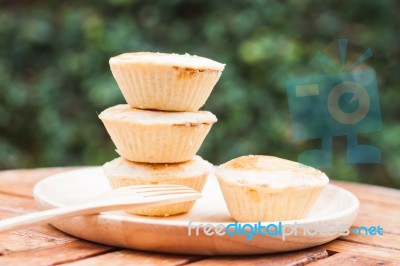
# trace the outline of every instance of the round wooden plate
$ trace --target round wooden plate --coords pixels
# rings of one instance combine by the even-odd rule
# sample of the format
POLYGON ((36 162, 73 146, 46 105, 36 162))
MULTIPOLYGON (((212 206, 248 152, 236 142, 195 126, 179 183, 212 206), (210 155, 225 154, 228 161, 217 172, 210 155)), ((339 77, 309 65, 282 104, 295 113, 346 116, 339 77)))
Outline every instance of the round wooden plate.
MULTIPOLYGON (((172 253, 214 255, 229 254, 263 254, 296 250, 316 246, 330 241, 340 236, 335 227, 343 230, 349 228, 356 217, 359 205, 358 199, 351 193, 330 183, 324 190, 307 218, 294 221, 282 221, 282 226, 292 224, 291 228, 286 228, 288 233, 295 223, 304 227, 298 228, 297 235, 286 236, 284 241, 281 236, 257 235, 250 240, 246 240, 247 236, 243 235, 215 235, 209 236, 205 235, 203 230, 198 230, 200 235, 196 236, 196 229, 192 229, 189 236, 188 223, 193 220, 192 226, 200 224, 210 224, 214 226, 221 224, 227 225, 235 222, 231 219, 215 176, 209 176, 207 183, 202 193, 203 197, 197 201, 193 209, 186 214, 162 218, 139 216, 127 214, 122 211, 108 212, 94 215, 82 216, 57 221, 51 224, 61 230, 82 239, 114 246, 143 250, 172 253), (323 231, 327 228, 332 229, 329 234, 323 231), (304 236, 304 228, 310 232, 304 236), (320 229, 316 229, 319 224, 320 229)), ((37 184, 34 189, 34 196, 39 205, 43 209, 65 206, 88 199, 110 189, 108 182, 102 171, 101 167, 90 167, 58 174, 47 178, 37 184)), ((274 226, 279 226, 277 221, 274 226)), ((273 229, 268 231, 273 233, 273 229)))

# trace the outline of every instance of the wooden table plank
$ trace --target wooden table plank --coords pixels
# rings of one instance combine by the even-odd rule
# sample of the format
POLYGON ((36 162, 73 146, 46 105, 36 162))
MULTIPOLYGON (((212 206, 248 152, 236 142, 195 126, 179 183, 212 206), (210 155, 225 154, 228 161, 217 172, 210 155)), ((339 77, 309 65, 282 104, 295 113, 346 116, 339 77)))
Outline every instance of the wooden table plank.
POLYGON ((4 255, 12 253, 26 251, 41 248, 50 247, 70 242, 75 239, 68 239, 53 237, 48 235, 33 231, 29 230, 19 230, 8 233, 4 233, 0 234, 0 254, 4 255))
POLYGON ((320 260, 328 257, 328 253, 325 249, 320 247, 314 248, 298 251, 287 253, 267 255, 255 256, 226 256, 210 257, 206 259, 197 261, 190 264, 190 266, 219 265, 241 265, 239 266, 255 265, 304 265, 313 261, 320 260))
POLYGON ((345 253, 337 253, 323 260, 318 260, 307 265, 312 266, 336 266, 340 265, 353 266, 378 265, 383 266, 391 266, 400 265, 395 262, 391 262, 386 260, 381 260, 364 257, 345 253))
POLYGON ((385 232, 384 231, 383 236, 368 236, 364 234, 365 233, 359 235, 353 234, 351 234, 347 236, 341 237, 340 240, 361 244, 368 245, 375 247, 380 247, 398 250, 400 250, 400 236, 397 234, 393 234, 385 232))
MULTIPOLYGON (((27 235, 29 232, 36 233, 34 232, 39 233, 47 235, 53 237, 58 238, 62 238, 66 240, 77 239, 65 233, 54 228, 53 226, 49 225, 41 225, 39 226, 34 226, 16 231, 14 232, 26 232, 27 235)), ((0 205, 0 219, 10 218, 11 217, 23 214, 25 212, 12 212, 12 210, 2 210, 0 205)), ((6 234, 10 234, 8 233, 0 233, 0 238, 6 234)), ((0 241, 0 245, 1 247, 1 243, 0 241)))
POLYGON ((118 266, 133 265, 137 266, 144 265, 183 265, 203 258, 199 256, 179 255, 163 254, 138 251, 123 250, 121 251, 117 251, 77 261, 70 263, 63 264, 61 265, 76 266, 93 266, 102 265, 106 261, 113 261, 112 266, 118 266))
POLYGON ((388 260, 396 262, 400 264, 400 250, 391 248, 372 246, 371 245, 355 243, 347 241, 339 240, 334 241, 330 242, 321 246, 327 250, 331 253, 340 253, 356 255, 356 256, 369 258, 381 260, 388 260))
POLYGON ((397 204, 400 205, 400 194, 398 189, 377 186, 366 184, 355 183, 342 181, 332 180, 331 183, 337 185, 350 191, 358 197, 360 201, 365 202, 373 202, 397 204))
MULTIPOLYGON (((9 195, 0 193, 0 219, 10 218, 11 217, 20 215, 32 212, 35 212, 39 210, 36 205, 35 201, 31 198, 20 197, 13 195, 9 195)), ((29 230, 46 234, 56 237, 72 238, 71 237, 49 225, 44 225, 40 226, 33 226, 23 230, 29 230)))
POLYGON ((11 195, 4 194, 0 193, 0 211, 4 211, 6 212, 13 213, 16 215, 18 215, 30 212, 37 211, 37 206, 35 202, 32 198, 28 198, 11 195))
MULTIPOLYGON (((33 249, 49 247, 70 242, 77 239, 62 232, 49 225, 45 225, 43 226, 36 226, 26 229, 2 233, 0 235, 0 254, 7 254, 15 252, 27 251, 33 249)), ((33 199, 11 195, 0 194, 0 219, 3 219, 35 211, 37 211, 36 205, 33 199)))
POLYGON ((24 197, 32 197, 32 189, 35 184, 42 179, 51 175, 62 172, 78 169, 80 167, 59 167, 57 168, 48 168, 26 169, 10 170, 4 171, 0 171, 0 193, 4 193, 9 194, 16 195, 24 197))
POLYGON ((388 204, 390 203, 380 204, 379 202, 375 203, 362 201, 360 205, 360 209, 357 217, 353 225, 356 227, 365 226, 380 225, 383 229, 383 233, 390 233, 400 235, 400 205, 398 208, 397 204, 388 204))
POLYGON ((45 248, 37 248, 24 251, 11 253, 6 255, 0 256, 0 265, 20 266, 33 265, 51 265, 84 259, 85 258, 102 254, 115 250, 115 248, 110 247, 91 243, 84 241, 73 241, 68 243, 57 245, 45 248))

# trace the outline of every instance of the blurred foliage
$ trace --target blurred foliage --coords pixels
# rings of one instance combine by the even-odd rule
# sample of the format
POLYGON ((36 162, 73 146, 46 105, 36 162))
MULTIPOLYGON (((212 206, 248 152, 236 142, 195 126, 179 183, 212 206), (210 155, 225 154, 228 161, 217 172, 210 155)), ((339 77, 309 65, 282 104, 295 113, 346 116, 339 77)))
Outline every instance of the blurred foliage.
POLYGON ((199 153, 213 163, 218 164, 244 154, 270 154, 296 160, 299 152, 319 145, 318 141, 299 143, 292 141, 285 83, 289 77, 318 74, 322 66, 313 63, 315 53, 336 44, 336 38, 347 37, 353 50, 359 54, 369 47, 375 53, 368 63, 378 74, 384 129, 380 132, 364 134, 360 141, 375 145, 382 150, 382 163, 355 165, 347 164, 345 137, 334 140, 334 168, 325 170, 332 178, 400 187, 400 87, 400 64, 400 7, 398 2, 385 0, 319 1, 300 0, 286 1, 216 1, 143 1, 121 0, 95 1, 4 1, 0 2, 0 165, 2 169, 64 165, 100 165, 116 156, 113 145, 97 116, 103 109, 124 101, 109 69, 108 61, 110 57, 128 51, 155 51, 198 54, 227 64, 225 71, 204 108, 216 114, 220 121, 214 125, 199 153))

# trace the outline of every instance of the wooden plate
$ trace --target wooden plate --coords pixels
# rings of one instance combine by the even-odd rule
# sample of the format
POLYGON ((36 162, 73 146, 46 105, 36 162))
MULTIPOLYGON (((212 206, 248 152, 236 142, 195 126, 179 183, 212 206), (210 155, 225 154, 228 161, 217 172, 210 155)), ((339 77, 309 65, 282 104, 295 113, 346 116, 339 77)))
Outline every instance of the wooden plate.
MULTIPOLYGON (((119 211, 76 217, 62 220, 52 223, 55 227, 67 233, 83 239, 114 246, 143 250, 173 253, 210 255, 223 254, 262 254, 296 250, 319 245, 339 237, 339 233, 331 234, 321 233, 327 226, 345 229, 349 228, 355 219, 359 205, 359 201, 353 194, 339 187, 329 184, 323 192, 307 218, 295 221, 282 221, 283 226, 298 224, 299 225, 307 226, 311 235, 304 235, 304 231, 300 228, 297 235, 286 236, 284 241, 281 236, 265 236, 257 235, 250 240, 246 240, 247 236, 243 235, 230 236, 226 234, 222 236, 216 235, 206 236, 201 229, 197 237, 195 229, 191 230, 191 236, 188 235, 188 221, 196 221, 192 224, 210 224, 215 226, 219 224, 227 225, 234 222, 230 217, 217 182, 215 176, 210 176, 203 191, 203 198, 197 201, 193 209, 186 214, 163 218, 148 217, 132 215, 119 211), (322 227, 318 232, 314 230, 318 224, 322 227)), ((110 189, 108 182, 100 167, 91 167, 59 174, 46 178, 37 184, 34 189, 34 196, 42 209, 46 209, 68 205, 88 199, 110 189)), ((274 223, 275 227, 280 224, 274 223)))

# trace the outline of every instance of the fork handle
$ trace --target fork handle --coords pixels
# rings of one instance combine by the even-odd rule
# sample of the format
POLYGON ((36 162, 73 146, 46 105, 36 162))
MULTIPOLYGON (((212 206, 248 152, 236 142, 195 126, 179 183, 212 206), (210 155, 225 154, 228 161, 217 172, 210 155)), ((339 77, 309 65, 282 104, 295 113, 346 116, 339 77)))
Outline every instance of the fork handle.
POLYGON ((23 227, 48 223, 57 220, 75 216, 93 214, 106 211, 129 209, 138 209, 146 207, 154 207, 185 201, 198 199, 199 195, 194 194, 182 197, 182 194, 177 194, 175 198, 171 198, 171 194, 168 200, 161 197, 149 197, 148 200, 144 200, 135 203, 129 202, 115 202, 111 201, 105 202, 100 201, 84 203, 58 208, 32 213, 2 220, 0 220, 0 233, 6 231, 19 229, 23 227))
POLYGON ((43 211, 31 213, 6 219, 4 220, 0 220, 0 233, 12 230, 16 230, 25 227, 49 223, 60 219, 83 215, 95 214, 100 212, 111 211, 116 210, 142 208, 148 206, 164 205, 167 203, 161 203, 160 201, 151 203, 121 203, 117 204, 112 202, 108 204, 100 201, 101 202, 92 203, 78 204, 70 206, 63 207, 51 209, 43 211))
POLYGON ((94 213, 99 212, 98 208, 95 208, 95 206, 85 205, 71 206, 58 208, 37 212, 27 214, 10 218, 4 220, 0 220, 0 233, 5 231, 16 230, 24 227, 48 223, 59 219, 86 214, 90 214, 94 213))

